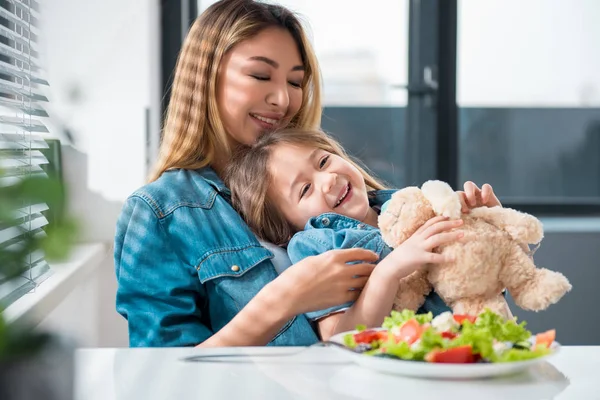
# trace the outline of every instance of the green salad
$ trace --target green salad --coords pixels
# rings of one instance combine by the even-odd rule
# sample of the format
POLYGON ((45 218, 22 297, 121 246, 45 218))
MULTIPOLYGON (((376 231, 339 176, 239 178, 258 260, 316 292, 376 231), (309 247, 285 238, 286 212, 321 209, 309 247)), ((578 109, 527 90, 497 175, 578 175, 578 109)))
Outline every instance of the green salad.
POLYGON ((391 315, 385 319, 380 329, 367 329, 363 326, 357 327, 358 332, 344 335, 344 342, 346 346, 369 355, 395 358, 406 360, 440 363, 512 362, 533 359, 550 354, 555 337, 555 329, 534 335, 525 328, 526 322, 517 323, 516 320, 507 320, 488 309, 478 316, 459 315, 449 312, 443 313, 433 318, 432 314, 416 314, 408 309, 401 312, 392 311, 391 315))

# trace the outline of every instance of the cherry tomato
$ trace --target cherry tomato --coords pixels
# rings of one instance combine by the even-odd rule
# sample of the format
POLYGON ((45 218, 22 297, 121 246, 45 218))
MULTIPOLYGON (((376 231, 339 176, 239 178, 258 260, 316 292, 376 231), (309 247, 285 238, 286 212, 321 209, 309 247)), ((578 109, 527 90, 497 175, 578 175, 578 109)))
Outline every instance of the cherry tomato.
POLYGON ((440 333, 443 338, 454 339, 457 335, 458 334, 449 331, 445 331, 440 333))
POLYGON ((470 321, 471 323, 475 323, 477 317, 478 316, 456 314, 458 315, 453 315, 454 320, 460 324, 461 324, 466 320, 470 321))
POLYGON ((425 361, 436 363, 473 363, 477 360, 475 356, 472 352, 472 348, 471 345, 466 345, 458 347, 445 350, 433 350, 428 353, 425 357, 425 361))
POLYGON ((387 331, 379 331, 371 329, 372 330, 367 330, 354 334, 354 339, 357 344, 364 343, 369 344, 376 340, 380 340, 384 341, 387 340, 388 334, 387 336, 387 331))
POLYGON ((409 344, 416 342, 421 336, 423 329, 417 321, 416 319, 410 319, 403 324, 400 328, 399 333, 396 337, 397 340, 406 342, 409 344))
POLYGON ((540 333, 536 335, 536 346, 541 344, 544 345, 549 348, 552 344, 554 341, 556 336, 556 332, 554 328, 545 332, 540 333))

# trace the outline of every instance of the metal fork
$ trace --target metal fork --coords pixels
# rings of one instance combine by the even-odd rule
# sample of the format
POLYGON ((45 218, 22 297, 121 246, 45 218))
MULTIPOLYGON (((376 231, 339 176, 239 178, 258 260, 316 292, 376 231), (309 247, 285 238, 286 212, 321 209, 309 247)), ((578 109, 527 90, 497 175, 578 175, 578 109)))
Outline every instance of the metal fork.
POLYGON ((328 346, 340 348, 352 353, 361 354, 362 351, 350 348, 340 343, 332 341, 321 341, 295 352, 282 354, 256 353, 232 354, 207 354, 191 356, 183 358, 182 361, 189 362, 208 362, 215 363, 224 362, 228 363, 232 362, 247 363, 253 363, 254 361, 249 359, 247 360, 230 360, 234 358, 250 358, 273 357, 283 357, 294 356, 316 347, 326 347, 328 346))

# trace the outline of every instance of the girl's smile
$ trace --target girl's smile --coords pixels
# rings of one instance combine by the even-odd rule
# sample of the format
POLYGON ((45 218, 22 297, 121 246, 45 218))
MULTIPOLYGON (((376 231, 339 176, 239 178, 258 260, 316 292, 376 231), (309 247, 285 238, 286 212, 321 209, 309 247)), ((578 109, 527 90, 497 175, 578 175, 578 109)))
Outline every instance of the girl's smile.
POLYGON ((352 195, 352 187, 350 183, 348 183, 345 188, 342 189, 342 192, 338 200, 334 206, 334 208, 338 207, 339 206, 343 203, 350 199, 352 195))

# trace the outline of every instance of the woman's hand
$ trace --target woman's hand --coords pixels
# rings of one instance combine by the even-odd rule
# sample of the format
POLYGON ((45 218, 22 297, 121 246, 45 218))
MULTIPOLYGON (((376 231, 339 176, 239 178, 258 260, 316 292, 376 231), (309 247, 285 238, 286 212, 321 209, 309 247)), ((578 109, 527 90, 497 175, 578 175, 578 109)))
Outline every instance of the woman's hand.
POLYGON ((381 269, 383 274, 391 274, 391 278, 396 279, 400 279, 411 274, 424 264, 437 264, 453 260, 449 256, 436 253, 432 251, 436 247, 453 242, 465 236, 461 231, 452 231, 452 229, 460 227, 464 221, 460 220, 449 220, 443 216, 437 216, 429 220, 422 226, 408 239, 399 246, 380 263, 376 272, 377 274, 381 269))
POLYGON ((495 194, 491 185, 487 184, 484 184, 481 189, 474 183, 468 180, 464 185, 464 191, 457 191, 461 202, 463 213, 468 213, 473 208, 484 206, 491 207, 498 206, 502 206, 495 194))
POLYGON ((296 314, 323 309, 356 300, 360 294, 360 290, 364 287, 375 266, 374 262, 378 261, 378 255, 371 251, 359 248, 332 250, 316 256, 308 257, 290 267, 279 276, 287 297, 292 301, 291 306, 296 314))

